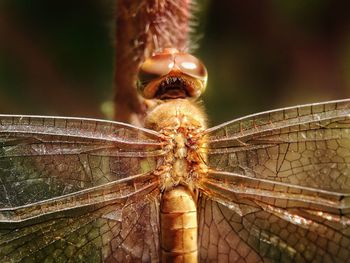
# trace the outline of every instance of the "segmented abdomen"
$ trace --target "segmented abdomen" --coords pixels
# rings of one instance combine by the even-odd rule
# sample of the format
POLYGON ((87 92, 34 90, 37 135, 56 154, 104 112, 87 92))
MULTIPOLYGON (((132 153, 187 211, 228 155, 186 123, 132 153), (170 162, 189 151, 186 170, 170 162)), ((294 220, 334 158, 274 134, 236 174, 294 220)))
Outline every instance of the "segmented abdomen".
POLYGON ((160 220, 161 228, 161 262, 169 262, 194 263, 198 262, 197 247, 197 231, 198 226, 197 221, 197 214, 196 203, 190 191, 185 186, 178 186, 170 190, 166 190, 162 195, 161 202, 160 220))

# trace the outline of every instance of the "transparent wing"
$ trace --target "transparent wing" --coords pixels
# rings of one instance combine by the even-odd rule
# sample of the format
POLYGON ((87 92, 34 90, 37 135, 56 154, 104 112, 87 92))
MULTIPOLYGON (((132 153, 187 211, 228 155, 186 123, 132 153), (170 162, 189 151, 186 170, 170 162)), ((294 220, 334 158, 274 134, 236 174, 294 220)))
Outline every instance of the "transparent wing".
POLYGON ((100 259, 113 262, 117 254, 131 259, 157 259, 158 235, 156 222, 158 218, 156 208, 158 201, 154 194, 157 187, 157 180, 153 172, 162 155, 162 139, 158 133, 120 123, 87 119, 0 115, 0 259, 7 261, 19 261, 27 259, 37 262, 60 254, 68 260, 75 261, 81 256, 83 262, 92 255, 100 259), (147 233, 153 241, 138 238, 147 233), (98 248, 93 253, 91 247, 98 248), (136 245, 131 250, 131 244, 136 245))
POLYGON ((121 184, 113 190, 118 191, 123 186, 123 193, 104 195, 105 200, 100 203, 92 202, 78 209, 68 209, 58 212, 26 221, 5 223, 0 223, 0 256, 1 262, 158 262, 159 239, 158 218, 159 194, 155 182, 143 182, 137 191, 132 187, 121 184))
POLYGON ((236 209, 219 199, 215 202, 212 197, 203 197, 200 201, 199 224, 200 262, 324 262, 347 262, 349 257, 349 240, 345 226, 341 227, 342 222, 331 221, 327 222, 326 215, 321 221, 316 214, 317 210, 307 215, 308 211, 299 216, 296 212, 270 207, 263 203, 256 203, 252 200, 239 198, 232 202, 236 209))
POLYGON ((120 123, 85 119, 20 116, 8 116, 0 115, 0 207, 14 207, 29 204, 78 191, 110 182, 133 175, 151 172, 156 166, 157 158, 163 154, 161 138, 157 133, 147 130, 120 123))
POLYGON ((200 200, 199 205, 199 235, 200 257, 200 262, 260 262, 264 259, 259 255, 257 251, 250 246, 249 241, 253 241, 250 237, 250 226, 247 227, 244 223, 244 218, 235 213, 235 212, 211 199, 204 195, 200 200))
POLYGON ((249 116, 210 129, 206 131, 207 148, 202 150, 207 152, 208 176, 204 178, 200 187, 212 200, 208 206, 213 206, 215 200, 226 206, 225 211, 231 211, 230 217, 240 217, 239 225, 250 233, 241 241, 250 246, 262 259, 277 261, 287 258, 291 260, 311 261, 346 260, 350 255, 350 219, 349 215, 350 195, 350 99, 288 108, 249 116))

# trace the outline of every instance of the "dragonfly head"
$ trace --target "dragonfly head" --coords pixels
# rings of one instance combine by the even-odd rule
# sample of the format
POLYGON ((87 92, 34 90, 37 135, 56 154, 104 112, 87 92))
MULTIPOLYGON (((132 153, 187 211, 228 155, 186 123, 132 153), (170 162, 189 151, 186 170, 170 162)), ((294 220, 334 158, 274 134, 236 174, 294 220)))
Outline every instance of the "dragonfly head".
POLYGON ((165 48, 145 60, 139 69, 138 82, 138 88, 143 97, 147 99, 159 99, 163 100, 167 99, 188 98, 186 97, 198 98, 205 90, 207 82, 207 71, 203 63, 195 57, 185 52, 181 52, 174 48, 165 48))

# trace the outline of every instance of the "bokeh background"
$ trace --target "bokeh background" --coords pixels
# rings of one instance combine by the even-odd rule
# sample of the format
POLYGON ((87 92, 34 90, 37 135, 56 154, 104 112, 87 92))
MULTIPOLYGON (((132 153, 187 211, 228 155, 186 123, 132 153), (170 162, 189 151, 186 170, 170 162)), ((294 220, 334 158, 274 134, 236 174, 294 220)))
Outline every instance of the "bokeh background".
MULTIPOLYGON (((350 2, 325 0, 311 1, 292 0, 284 1, 273 0, 255 1, 221 0, 199 1, 198 25, 198 33, 195 37, 199 46, 196 52, 206 64, 209 72, 209 86, 203 99, 212 125, 244 115, 270 109, 298 104, 345 98, 350 96, 350 2)), ((79 116, 104 118, 112 97, 114 44, 113 35, 114 26, 113 17, 114 0, 62 0, 58 1, 36 0, 0 0, 0 113, 79 116)))

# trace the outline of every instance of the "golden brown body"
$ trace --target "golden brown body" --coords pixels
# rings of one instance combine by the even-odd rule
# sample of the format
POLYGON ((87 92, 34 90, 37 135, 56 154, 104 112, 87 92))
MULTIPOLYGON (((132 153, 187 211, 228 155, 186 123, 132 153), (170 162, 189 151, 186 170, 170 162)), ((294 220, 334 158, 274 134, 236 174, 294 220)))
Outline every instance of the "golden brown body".
POLYGON ((198 230, 197 217, 197 212, 196 203, 188 189, 182 186, 178 186, 173 189, 166 191, 162 195, 160 212, 161 234, 161 258, 162 262, 198 262, 197 234, 198 230))
POLYGON ((170 262, 193 263, 198 262, 198 249, 197 238, 198 234, 197 211, 195 187, 194 186, 201 176, 202 172, 201 167, 202 162, 197 151, 200 147, 201 142, 198 135, 205 129, 205 115, 197 105, 187 100, 178 99, 161 102, 150 112, 146 120, 146 126, 161 132, 168 140, 169 151, 164 163, 161 165, 160 186, 162 190, 160 216, 160 230, 161 262, 170 262))
POLYGON ((146 100, 149 109, 145 122, 145 127, 159 132, 165 136, 167 154, 157 170, 159 178, 159 186, 161 191, 160 224, 160 258, 162 262, 198 263, 198 252, 197 193, 196 186, 204 173, 203 162, 204 156, 199 156, 198 149, 202 148, 201 134, 206 127, 206 116, 195 100, 205 90, 207 79, 207 72, 205 67, 197 58, 173 48, 167 48, 147 59, 140 68, 139 77, 139 89, 145 99, 152 99, 152 103, 146 100))

